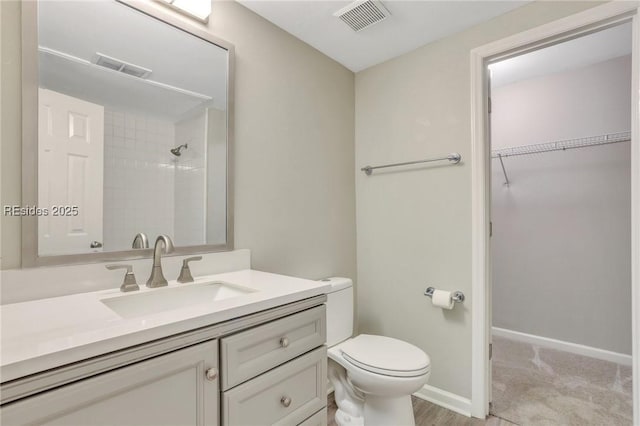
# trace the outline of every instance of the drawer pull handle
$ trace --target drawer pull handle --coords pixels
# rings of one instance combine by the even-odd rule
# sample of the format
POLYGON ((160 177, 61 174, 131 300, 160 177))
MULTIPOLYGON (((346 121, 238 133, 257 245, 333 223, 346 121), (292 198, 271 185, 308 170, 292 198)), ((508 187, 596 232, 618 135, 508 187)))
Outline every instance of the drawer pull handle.
POLYGON ((281 403, 284 407, 288 407, 290 406, 292 401, 290 397, 284 396, 283 396, 280 401, 281 403))
POLYGON ((287 337, 283 337, 280 339, 280 343, 281 347, 285 348, 289 346, 289 339, 287 337))
POLYGON ((215 368, 211 368, 206 371, 206 376, 207 380, 212 381, 216 380, 218 376, 218 370, 215 368))

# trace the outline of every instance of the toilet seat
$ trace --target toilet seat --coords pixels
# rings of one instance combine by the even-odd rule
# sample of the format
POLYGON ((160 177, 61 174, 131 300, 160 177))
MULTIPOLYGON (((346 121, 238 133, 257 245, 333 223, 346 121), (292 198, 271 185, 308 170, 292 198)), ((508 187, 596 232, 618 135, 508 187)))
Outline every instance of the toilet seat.
POLYGON ((396 377, 413 377, 425 375, 430 372, 430 360, 427 354, 415 346, 400 340, 384 336, 362 334, 343 343, 340 348, 343 358, 352 365, 373 373, 396 377))

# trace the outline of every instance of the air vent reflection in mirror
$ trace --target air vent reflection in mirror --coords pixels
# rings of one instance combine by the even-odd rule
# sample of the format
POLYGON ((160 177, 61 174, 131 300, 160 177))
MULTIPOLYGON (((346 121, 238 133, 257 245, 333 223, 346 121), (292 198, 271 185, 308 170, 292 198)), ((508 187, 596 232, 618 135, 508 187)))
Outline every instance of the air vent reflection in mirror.
POLYGON ((145 79, 151 74, 152 70, 117 59, 103 54, 97 51, 92 61, 97 65, 132 76, 145 79))

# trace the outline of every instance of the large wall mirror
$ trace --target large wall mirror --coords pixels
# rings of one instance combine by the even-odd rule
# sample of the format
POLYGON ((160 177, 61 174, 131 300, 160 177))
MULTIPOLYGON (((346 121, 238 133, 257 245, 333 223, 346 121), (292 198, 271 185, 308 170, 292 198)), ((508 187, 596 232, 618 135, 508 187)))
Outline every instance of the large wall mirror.
POLYGON ((23 266, 31 266, 148 257, 156 237, 164 233, 172 238, 179 254, 232 249, 232 227, 229 167, 233 48, 228 43, 214 38, 195 25, 191 25, 153 4, 110 0, 92 1, 53 1, 23 2, 23 205, 38 207, 38 211, 23 218, 23 266))

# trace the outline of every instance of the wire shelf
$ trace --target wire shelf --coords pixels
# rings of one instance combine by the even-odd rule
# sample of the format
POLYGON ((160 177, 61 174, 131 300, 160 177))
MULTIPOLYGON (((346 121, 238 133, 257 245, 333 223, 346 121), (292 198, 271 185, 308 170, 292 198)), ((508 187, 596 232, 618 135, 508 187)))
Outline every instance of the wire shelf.
POLYGON ((504 158, 514 156, 534 154, 548 152, 574 149, 630 141, 631 137, 631 132, 620 132, 615 133, 589 137, 550 142, 538 144, 528 145, 492 150, 491 155, 492 158, 504 158))

